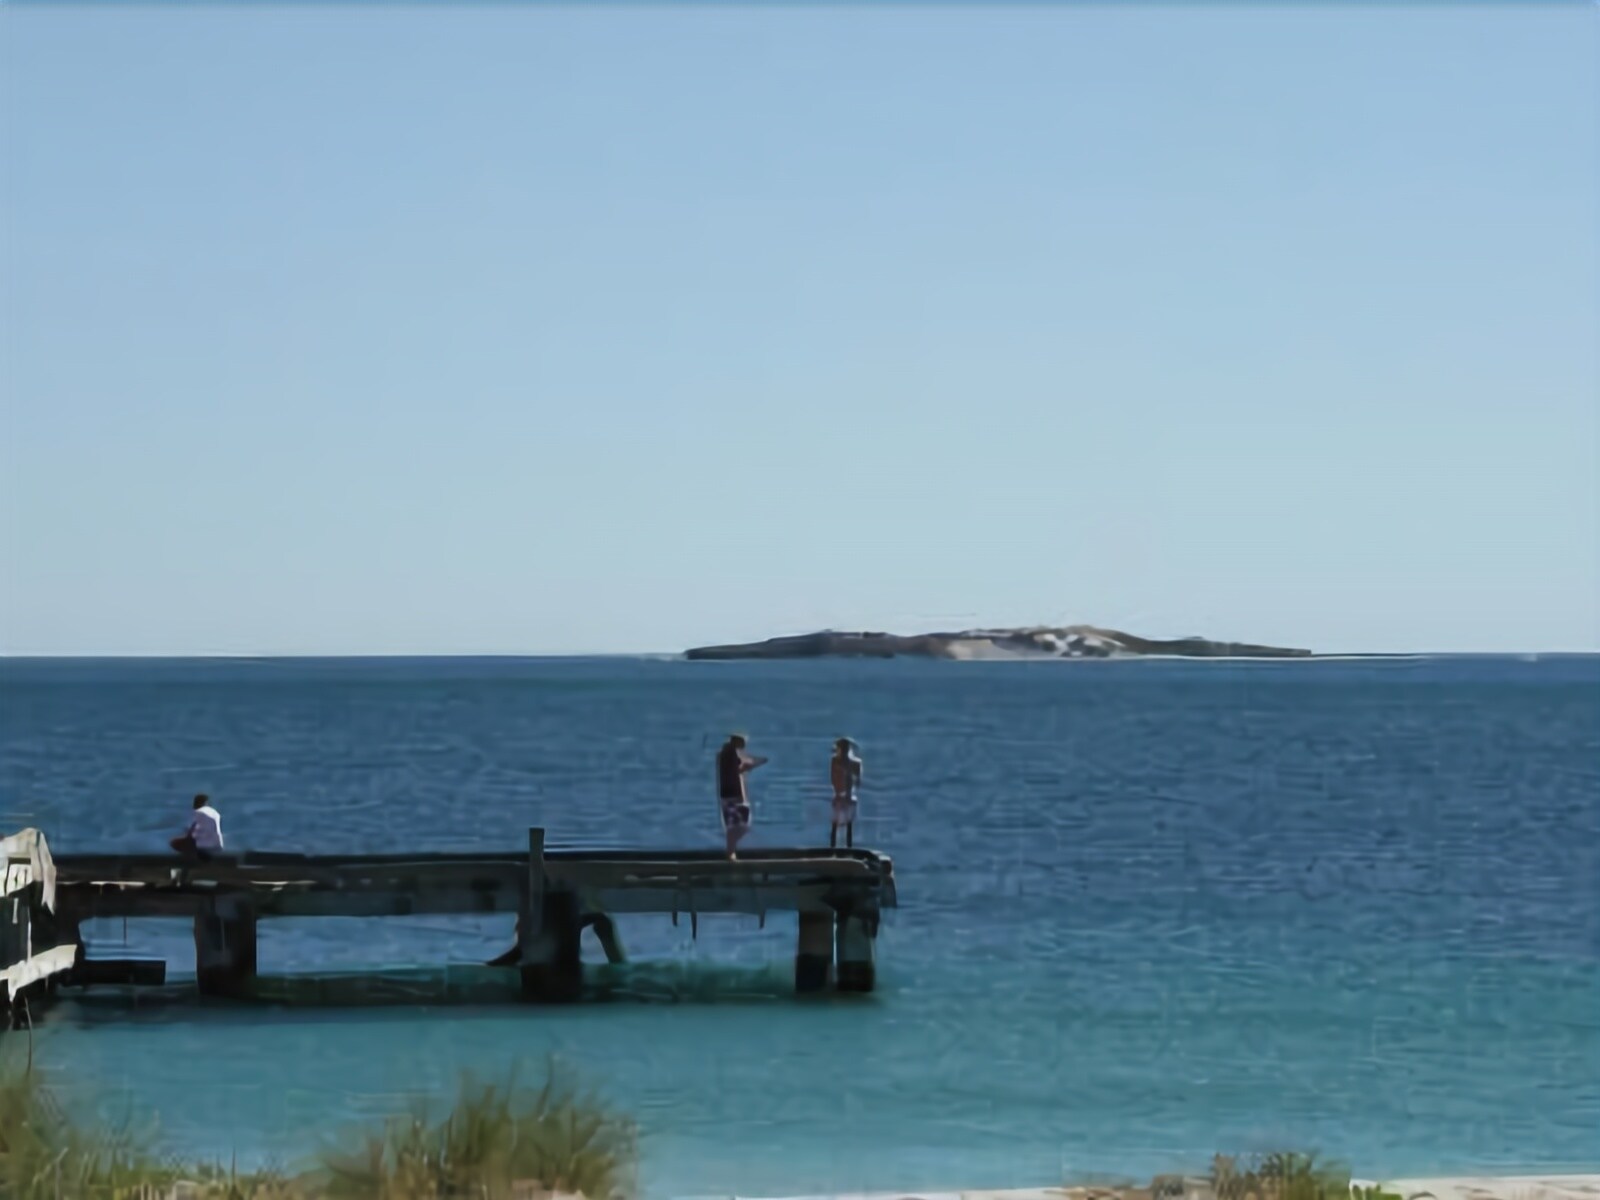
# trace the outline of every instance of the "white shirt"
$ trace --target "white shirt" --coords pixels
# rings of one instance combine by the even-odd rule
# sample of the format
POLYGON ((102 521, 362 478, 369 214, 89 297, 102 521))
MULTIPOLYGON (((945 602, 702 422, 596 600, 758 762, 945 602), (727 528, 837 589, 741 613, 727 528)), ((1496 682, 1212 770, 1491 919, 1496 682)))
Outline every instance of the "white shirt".
POLYGON ((209 851, 221 851, 223 847, 223 840, 220 828, 220 814, 209 805, 194 810, 187 832, 193 839, 197 849, 209 851))

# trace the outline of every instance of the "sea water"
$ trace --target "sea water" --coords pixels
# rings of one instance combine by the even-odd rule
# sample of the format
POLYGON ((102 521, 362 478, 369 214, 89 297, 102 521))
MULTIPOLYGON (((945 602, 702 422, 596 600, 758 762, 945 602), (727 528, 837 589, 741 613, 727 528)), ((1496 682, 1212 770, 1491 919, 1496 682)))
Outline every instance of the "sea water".
MULTIPOLYGON (((462 1073, 538 1075, 550 1055, 639 1121, 650 1196, 1026 1185, 1204 1167, 1214 1151, 1316 1147, 1374 1175, 1600 1167, 1600 658, 1266 662, 688 662, 669 660, 0 661, 0 828, 43 827, 58 852, 163 849, 197 790, 211 793, 231 849, 368 852, 522 847, 535 823, 557 844, 673 847, 717 845, 712 755, 736 728, 771 762, 752 777, 756 846, 825 842, 831 740, 853 736, 866 760, 859 842, 893 855, 901 907, 885 916, 874 996, 801 999, 791 993, 794 916, 748 917, 622 918, 631 964, 593 972, 604 993, 581 1007, 542 1010, 482 998, 365 1010, 89 1000, 63 1003, 35 1034, 34 1054, 69 1100, 159 1122, 165 1140, 189 1152, 288 1162, 344 1128, 453 1091, 462 1073)), ((265 922, 260 968, 277 973, 430 965, 465 980, 510 941, 509 921, 418 918, 265 922)), ((193 947, 182 923, 117 921, 88 928, 98 953, 157 952, 191 972, 193 947)))

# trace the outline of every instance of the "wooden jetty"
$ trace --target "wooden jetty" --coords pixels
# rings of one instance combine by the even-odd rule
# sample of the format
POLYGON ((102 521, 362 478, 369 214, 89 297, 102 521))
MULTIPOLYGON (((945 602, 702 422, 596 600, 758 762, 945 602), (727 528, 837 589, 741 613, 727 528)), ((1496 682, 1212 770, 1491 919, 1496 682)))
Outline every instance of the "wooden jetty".
POLYGON ((50 918, 56 904, 54 865, 44 837, 33 829, 0 839, 0 1029, 28 1020, 30 1001, 48 991, 71 971, 80 955, 78 945, 57 942, 50 918))
POLYGON ((256 973, 257 922, 275 917, 509 913, 516 916, 516 944, 498 963, 519 971, 523 998, 541 1003, 577 1000, 582 988, 581 930, 592 927, 611 962, 624 956, 615 917, 657 912, 696 926, 701 915, 798 913, 795 979, 797 991, 871 992, 875 984, 875 942, 882 910, 897 906, 892 860, 868 849, 752 851, 732 861, 716 851, 597 850, 547 847, 543 828, 533 828, 526 849, 502 853, 432 853, 401 855, 315 855, 257 852, 193 862, 170 855, 87 854, 52 856, 42 834, 31 830, 4 840, 8 866, 0 902, 0 1014, 55 986, 161 981, 162 965, 84 960, 79 931, 83 921, 102 918, 192 918, 198 987, 204 995, 247 996, 256 973))

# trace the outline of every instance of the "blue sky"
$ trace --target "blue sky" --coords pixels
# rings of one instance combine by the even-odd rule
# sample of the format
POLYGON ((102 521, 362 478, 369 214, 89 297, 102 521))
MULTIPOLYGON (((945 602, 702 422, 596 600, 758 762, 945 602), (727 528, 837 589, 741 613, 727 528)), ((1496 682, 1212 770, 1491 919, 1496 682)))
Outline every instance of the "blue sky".
POLYGON ((17 654, 556 653, 653 651, 830 626, 889 628, 1084 620, 1160 635, 1207 634, 1338 650, 1600 650, 1598 10, 1572 7, 707 7, 4 8, 4 406, 0 413, 0 652, 17 654))

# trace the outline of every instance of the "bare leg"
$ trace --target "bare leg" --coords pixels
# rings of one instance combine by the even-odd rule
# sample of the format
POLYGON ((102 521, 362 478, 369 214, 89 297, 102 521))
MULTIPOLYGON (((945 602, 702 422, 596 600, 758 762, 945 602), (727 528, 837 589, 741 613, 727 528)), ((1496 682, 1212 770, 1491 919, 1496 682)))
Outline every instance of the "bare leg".
POLYGON ((847 848, 853 848, 853 821, 846 825, 846 844, 847 848))
POLYGON ((830 823, 830 833, 829 844, 830 848, 836 848, 837 843, 838 827, 837 823, 830 823))
POLYGON ((728 859, 733 860, 737 858, 736 849, 738 844, 749 831, 748 816, 741 816, 741 819, 729 823, 726 832, 726 843, 728 859))

